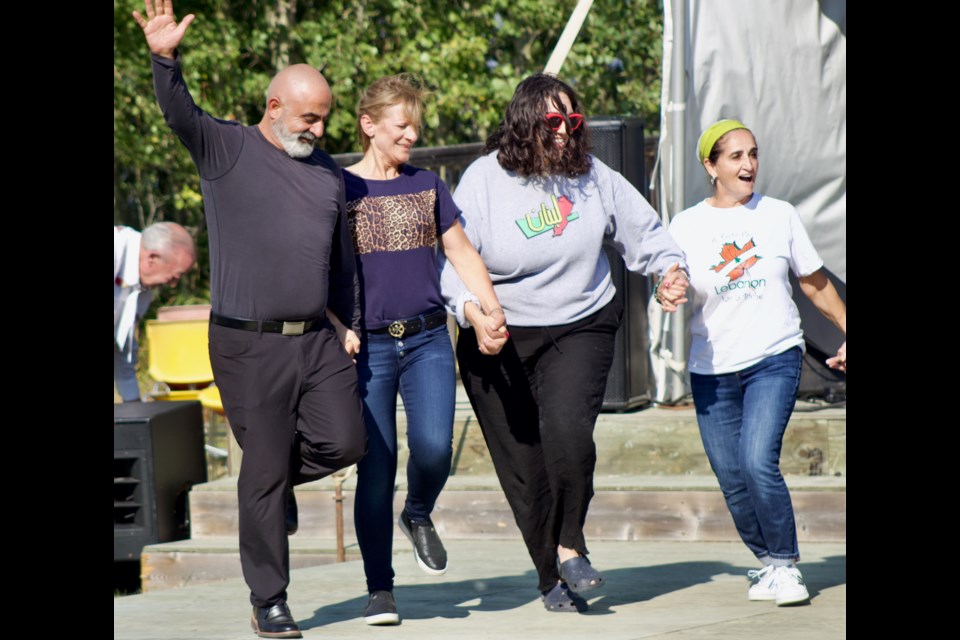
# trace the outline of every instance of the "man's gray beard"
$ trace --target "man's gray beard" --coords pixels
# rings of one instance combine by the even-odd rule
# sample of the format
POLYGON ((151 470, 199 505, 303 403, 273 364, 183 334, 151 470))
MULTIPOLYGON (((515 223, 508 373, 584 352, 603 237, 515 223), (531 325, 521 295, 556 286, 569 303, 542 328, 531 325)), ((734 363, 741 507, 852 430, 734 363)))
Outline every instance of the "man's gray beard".
POLYGON ((299 159, 308 157, 313 153, 315 137, 311 132, 307 131, 297 133, 293 133, 288 129, 279 117, 271 125, 274 133, 281 143, 286 153, 291 157, 295 159, 299 159), (308 138, 311 142, 304 142, 299 138, 308 138))

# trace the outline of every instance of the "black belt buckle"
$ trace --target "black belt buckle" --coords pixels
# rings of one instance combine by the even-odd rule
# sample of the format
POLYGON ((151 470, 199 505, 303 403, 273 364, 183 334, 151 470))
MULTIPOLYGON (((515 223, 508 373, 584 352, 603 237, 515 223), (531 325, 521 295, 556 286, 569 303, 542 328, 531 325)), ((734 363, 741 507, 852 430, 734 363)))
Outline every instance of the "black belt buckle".
POLYGON ((400 338, 404 335, 406 327, 404 323, 400 321, 394 321, 388 326, 388 331, 389 335, 395 338, 400 338))

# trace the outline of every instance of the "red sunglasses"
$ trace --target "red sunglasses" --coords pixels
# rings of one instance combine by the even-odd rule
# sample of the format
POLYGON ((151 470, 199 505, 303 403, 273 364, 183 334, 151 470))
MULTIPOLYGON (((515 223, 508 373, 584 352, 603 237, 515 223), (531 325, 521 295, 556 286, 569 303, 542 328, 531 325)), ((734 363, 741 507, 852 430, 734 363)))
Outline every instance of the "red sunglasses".
MULTIPOLYGON (((555 112, 550 112, 545 114, 545 118, 550 128, 554 131, 558 131, 565 119, 562 114, 555 112)), ((584 115, 577 113, 571 113, 566 116, 568 124, 568 132, 572 132, 579 128, 582 124, 584 119, 584 115)))

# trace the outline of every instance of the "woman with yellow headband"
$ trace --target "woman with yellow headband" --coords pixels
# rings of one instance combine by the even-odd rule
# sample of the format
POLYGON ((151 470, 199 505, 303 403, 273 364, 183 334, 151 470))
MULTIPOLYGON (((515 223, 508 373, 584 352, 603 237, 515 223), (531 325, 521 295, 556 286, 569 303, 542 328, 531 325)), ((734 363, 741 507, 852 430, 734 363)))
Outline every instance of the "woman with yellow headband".
MULTIPOLYGON (((778 466, 783 436, 797 396, 804 342, 788 276, 788 268, 798 277, 802 290, 825 316, 846 334, 846 309, 822 268, 823 263, 810 240, 793 205, 754 192, 759 167, 757 142, 749 129, 737 120, 722 120, 705 129, 698 142, 699 157, 714 189, 712 196, 679 214, 668 228, 687 256, 691 279, 687 294, 692 310, 689 367, 694 401, 703 444, 740 536, 763 566, 747 575, 758 580, 748 591, 749 600, 771 600, 782 606, 809 601, 809 594, 795 562, 800 559, 792 501, 778 466)), ((836 356, 827 360, 829 366, 845 371, 845 341, 836 356)))

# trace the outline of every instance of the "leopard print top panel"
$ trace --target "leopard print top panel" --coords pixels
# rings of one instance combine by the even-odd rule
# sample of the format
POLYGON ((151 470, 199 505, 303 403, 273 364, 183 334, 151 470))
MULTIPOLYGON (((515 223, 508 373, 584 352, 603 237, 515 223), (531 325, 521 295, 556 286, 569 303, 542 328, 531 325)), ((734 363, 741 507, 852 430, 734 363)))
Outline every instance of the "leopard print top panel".
POLYGON ((415 193, 386 196, 367 196, 347 202, 347 214, 356 254, 401 251, 434 246, 437 240, 435 213, 437 195, 435 190, 431 189, 415 193))

